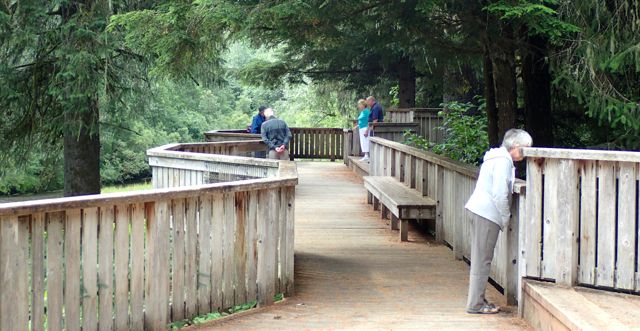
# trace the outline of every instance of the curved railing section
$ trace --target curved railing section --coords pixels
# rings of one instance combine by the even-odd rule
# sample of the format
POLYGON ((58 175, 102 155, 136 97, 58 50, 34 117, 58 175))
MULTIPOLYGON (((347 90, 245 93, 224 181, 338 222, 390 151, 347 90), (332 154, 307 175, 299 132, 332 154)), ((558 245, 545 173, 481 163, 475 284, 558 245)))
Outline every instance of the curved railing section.
MULTIPOLYGON (((206 154, 220 146, 198 144, 168 145, 148 151, 154 167, 178 170, 178 179, 154 179, 155 190, 106 194, 3 204, 0 208, 0 329, 45 329, 52 330, 75 329, 132 329, 166 330, 170 322, 228 308, 256 300, 259 306, 272 303, 276 294, 292 295, 293 289, 294 198, 297 175, 294 163, 252 159, 239 156, 206 154), (206 184, 196 173, 204 170, 230 174, 229 180, 206 184)), ((225 145, 227 153, 240 153, 239 149, 225 145)))

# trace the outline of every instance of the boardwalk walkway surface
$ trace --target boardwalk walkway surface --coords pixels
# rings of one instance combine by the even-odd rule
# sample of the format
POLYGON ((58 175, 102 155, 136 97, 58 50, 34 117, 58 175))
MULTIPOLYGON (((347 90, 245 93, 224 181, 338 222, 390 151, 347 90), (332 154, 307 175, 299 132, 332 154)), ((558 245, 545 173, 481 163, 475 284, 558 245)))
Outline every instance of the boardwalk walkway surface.
MULTIPOLYGON (((390 230, 366 201, 366 194, 361 180, 342 164, 326 162, 298 162, 299 179, 296 191, 295 268, 296 294, 282 303, 196 328, 200 330, 321 330, 336 329, 396 330, 529 330, 526 324, 512 313, 506 312, 495 315, 469 315, 464 312, 468 280, 468 267, 463 261, 454 261, 452 253, 446 246, 435 244, 416 231, 409 231, 409 242, 401 243, 396 232, 390 230)), ((488 291, 488 298, 503 306, 505 299, 492 287, 488 291)))

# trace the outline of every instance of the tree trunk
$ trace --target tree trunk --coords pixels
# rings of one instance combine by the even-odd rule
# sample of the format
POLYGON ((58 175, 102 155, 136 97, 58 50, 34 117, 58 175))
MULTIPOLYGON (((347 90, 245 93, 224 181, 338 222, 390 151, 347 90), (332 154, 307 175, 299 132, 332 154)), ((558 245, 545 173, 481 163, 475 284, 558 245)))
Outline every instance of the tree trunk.
POLYGON ((496 105, 494 81, 493 80, 493 65, 491 59, 487 50, 485 50, 483 65, 484 87, 484 95, 486 106, 485 108, 487 113, 487 127, 489 142, 490 146, 495 147, 500 145, 498 130, 498 115, 496 105))
POLYGON ((536 36, 528 38, 530 49, 525 50, 523 58, 522 69, 522 73, 524 89, 525 115, 525 128, 531 135, 536 146, 553 146, 553 140, 551 106, 551 77, 548 63, 546 59, 548 51, 548 41, 545 37, 536 36))
POLYGON ((416 89, 416 74, 415 67, 413 63, 409 58, 403 57, 399 62, 398 75, 399 73, 399 108, 411 108, 415 107, 416 89))
POLYGON ((498 115, 498 140, 501 141, 506 131, 514 127, 516 123, 517 97, 517 91, 515 65, 515 53, 512 47, 506 46, 507 47, 498 48, 492 53, 493 75, 495 89, 496 103, 498 115))
POLYGON ((88 111, 82 111, 70 110, 65 112, 64 151, 64 196, 74 196, 100 193, 100 161, 99 117, 98 100, 89 100, 88 111))

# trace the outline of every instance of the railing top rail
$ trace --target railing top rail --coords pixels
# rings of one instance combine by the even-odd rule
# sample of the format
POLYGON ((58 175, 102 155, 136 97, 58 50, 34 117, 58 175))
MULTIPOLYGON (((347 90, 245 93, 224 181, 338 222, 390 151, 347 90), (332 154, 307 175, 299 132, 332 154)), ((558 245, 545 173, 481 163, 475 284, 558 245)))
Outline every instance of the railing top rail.
POLYGON ((252 134, 242 129, 229 129, 227 130, 216 130, 206 131, 205 134, 252 134))
POLYGON ((87 208, 96 206, 105 205, 140 203, 160 200, 182 198, 197 196, 204 194, 249 191, 296 185, 298 180, 295 165, 287 165, 288 161, 280 161, 284 168, 280 170, 278 177, 245 180, 201 185, 197 186, 165 188, 140 191, 125 192, 50 199, 0 204, 0 216, 13 215, 24 215, 33 213, 57 211, 71 209, 87 208))
POLYGON ((406 145, 400 143, 377 137, 371 137, 369 141, 395 149, 414 156, 428 161, 470 177, 477 179, 479 170, 477 167, 465 164, 461 162, 430 152, 406 145))
POLYGON ((443 110, 443 108, 390 108, 386 111, 391 112, 408 112, 412 111, 417 112, 437 112, 443 110))
POLYGON ((375 122, 370 124, 375 127, 418 127, 419 125, 418 123, 410 122, 375 122))
POLYGON ((341 128, 326 128, 320 127, 316 128, 312 128, 306 127, 308 128, 298 127, 290 127, 290 130, 298 130, 302 131, 307 130, 314 130, 327 131, 331 131, 342 132, 343 129, 341 128))
POLYGON ((253 141, 227 142, 204 143, 190 144, 170 144, 147 150, 147 156, 162 157, 167 157, 185 159, 191 160, 208 161, 256 166, 278 168, 278 161, 248 157, 216 154, 200 153, 178 151, 174 149, 186 146, 211 145, 248 145, 262 143, 262 141, 253 141))
POLYGON ((577 149, 540 148, 535 148, 523 148, 523 156, 529 157, 563 159, 586 160, 614 161, 629 162, 640 162, 640 152, 624 151, 607 151, 599 150, 577 149))

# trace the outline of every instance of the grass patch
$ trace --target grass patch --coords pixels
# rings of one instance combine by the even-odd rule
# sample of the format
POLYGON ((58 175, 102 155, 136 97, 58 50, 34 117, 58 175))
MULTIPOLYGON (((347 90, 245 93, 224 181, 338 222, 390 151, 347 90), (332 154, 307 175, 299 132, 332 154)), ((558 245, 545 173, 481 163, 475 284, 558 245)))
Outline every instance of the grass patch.
MULTIPOLYGON (((214 312, 197 316, 191 319, 186 319, 174 322, 170 324, 171 330, 178 330, 185 327, 193 325, 197 325, 205 323, 216 320, 223 317, 231 315, 235 313, 246 311, 255 308, 257 305, 257 301, 251 301, 251 302, 240 305, 235 306, 222 313, 218 312, 214 312)), ((274 302, 282 301, 284 297, 282 293, 274 295, 274 302)))
POLYGON ((148 190, 152 188, 151 182, 143 182, 145 183, 140 183, 121 185, 115 185, 103 187, 101 190, 101 194, 109 193, 122 192, 135 191, 144 190, 148 190))

